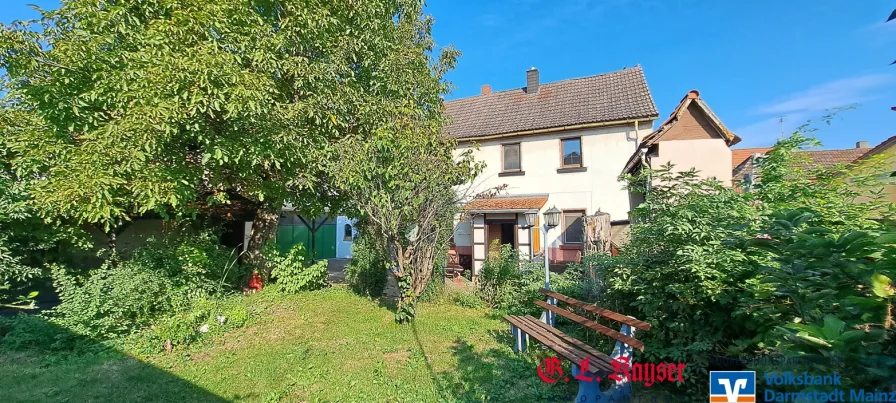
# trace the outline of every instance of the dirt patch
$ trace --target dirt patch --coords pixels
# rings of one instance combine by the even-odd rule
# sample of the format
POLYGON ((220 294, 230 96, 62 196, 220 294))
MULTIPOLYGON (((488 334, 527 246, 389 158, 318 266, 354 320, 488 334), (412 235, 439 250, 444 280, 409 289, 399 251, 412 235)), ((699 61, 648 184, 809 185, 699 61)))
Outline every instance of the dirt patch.
POLYGON ((411 354, 412 353, 408 350, 394 352, 384 353, 383 358, 386 363, 390 365, 394 365, 403 364, 409 360, 411 354))

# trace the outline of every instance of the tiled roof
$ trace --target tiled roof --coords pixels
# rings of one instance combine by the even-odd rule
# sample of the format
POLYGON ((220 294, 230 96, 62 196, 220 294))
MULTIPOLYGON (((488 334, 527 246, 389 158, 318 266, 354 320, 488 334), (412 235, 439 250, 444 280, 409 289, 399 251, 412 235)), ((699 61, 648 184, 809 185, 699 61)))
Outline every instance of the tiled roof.
POLYGON ((736 168, 749 158, 752 154, 764 154, 771 150, 771 147, 761 147, 757 148, 732 149, 732 169, 736 168))
POLYGON ((525 87, 444 102, 450 121, 446 129, 448 135, 460 139, 464 139, 575 125, 636 119, 656 119, 658 114, 641 67, 636 67, 594 76, 541 84, 536 94, 528 94, 525 87))
POLYGON ((797 153, 803 155, 807 155, 809 159, 808 167, 815 168, 829 168, 839 164, 847 164, 851 163, 862 156, 869 151, 869 148, 851 148, 853 149, 829 150, 807 151, 801 151, 797 153))
MULTIPOLYGON (((806 169, 830 168, 838 164, 849 164, 870 154, 874 149, 866 148, 858 148, 831 150, 810 150, 796 151, 794 156, 805 156, 809 159, 806 161, 798 161, 794 165, 806 169)), ((732 150, 732 169, 735 169, 745 162, 753 154, 765 154, 771 150, 771 148, 748 148, 744 149, 732 150)), ((749 167, 749 164, 744 166, 749 167)))
POLYGON ((498 196, 498 197, 479 199, 475 199, 469 202, 464 208, 464 210, 480 211, 497 210, 524 210, 541 209, 548 200, 548 196, 498 196))

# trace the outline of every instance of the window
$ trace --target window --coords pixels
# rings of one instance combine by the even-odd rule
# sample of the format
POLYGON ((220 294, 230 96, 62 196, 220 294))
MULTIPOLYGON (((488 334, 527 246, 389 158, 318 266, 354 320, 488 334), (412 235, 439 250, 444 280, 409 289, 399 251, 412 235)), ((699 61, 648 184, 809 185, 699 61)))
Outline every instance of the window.
POLYGON ((563 234, 564 243, 584 243, 584 211, 564 211, 562 216, 563 234))
POLYGON ((583 167, 582 160, 581 138, 569 138, 567 139, 561 139, 561 145, 562 159, 561 168, 583 167))
POLYGON ((351 225, 349 224, 345 224, 344 227, 344 236, 343 240, 346 241, 352 241, 353 237, 353 229, 351 225))
POLYGON ((521 166, 520 143, 514 144, 507 144, 503 145, 502 157, 503 165, 503 172, 517 171, 521 171, 521 166))

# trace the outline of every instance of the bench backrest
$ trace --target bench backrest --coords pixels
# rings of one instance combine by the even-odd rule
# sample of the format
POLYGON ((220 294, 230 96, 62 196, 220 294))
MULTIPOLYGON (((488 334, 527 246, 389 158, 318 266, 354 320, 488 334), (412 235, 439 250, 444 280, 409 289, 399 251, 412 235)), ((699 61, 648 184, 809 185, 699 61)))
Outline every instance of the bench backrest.
MULTIPOLYGON (((586 312, 613 320, 640 330, 648 331, 652 327, 649 323, 580 301, 570 297, 543 288, 538 291, 544 295, 555 300, 580 309, 586 312)), ((536 304, 546 310, 567 318, 577 323, 593 330, 599 333, 624 343, 643 352, 644 348, 644 343, 632 337, 602 325, 568 310, 542 301, 535 301, 536 304)))

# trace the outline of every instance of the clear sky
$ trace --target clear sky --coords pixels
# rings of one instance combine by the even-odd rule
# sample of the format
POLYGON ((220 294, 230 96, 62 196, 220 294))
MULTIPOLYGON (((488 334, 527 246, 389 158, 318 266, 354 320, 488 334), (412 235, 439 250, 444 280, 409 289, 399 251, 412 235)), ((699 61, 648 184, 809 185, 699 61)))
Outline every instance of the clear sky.
MULTIPOLYGON (((889 108, 896 105, 896 66, 888 65, 896 59, 896 22, 883 23, 896 4, 881 0, 764 0, 742 1, 659 0, 430 0, 427 10, 436 20, 434 35, 438 45, 452 44, 464 53, 449 78, 457 88, 448 99, 477 95, 482 84, 490 84, 495 91, 525 86, 525 69, 538 67, 542 83, 597 74, 639 64, 643 66, 652 94, 664 119, 689 89, 696 89, 731 130, 744 139, 739 147, 770 146, 780 136, 779 117, 784 116, 783 130, 787 133, 809 119, 817 119, 829 108, 855 104, 856 109, 844 112, 817 134, 826 148, 850 148, 859 140, 868 140, 873 146, 896 133, 896 113, 889 108)), ((59 5, 55 0, 3 0, 0 4, 0 22, 36 16, 26 5, 32 2, 48 9, 59 5)))

